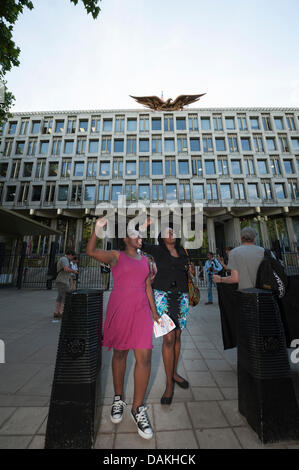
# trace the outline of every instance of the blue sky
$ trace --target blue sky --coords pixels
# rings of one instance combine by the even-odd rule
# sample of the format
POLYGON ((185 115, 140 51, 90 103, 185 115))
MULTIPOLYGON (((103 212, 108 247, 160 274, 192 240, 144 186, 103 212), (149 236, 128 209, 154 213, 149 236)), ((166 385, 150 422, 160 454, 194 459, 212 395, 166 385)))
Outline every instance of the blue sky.
POLYGON ((12 111, 31 111, 85 109, 113 109, 140 108, 128 95, 154 95, 175 98, 178 94, 191 93, 208 93, 200 101, 190 107, 239 107, 268 106, 299 107, 299 56, 298 52, 299 36, 299 0, 101 0, 101 11, 97 20, 86 14, 83 6, 71 4, 69 0, 32 0, 36 8, 22 15, 15 28, 14 40, 21 48, 21 65, 7 75, 9 89, 16 95, 16 103, 12 111))

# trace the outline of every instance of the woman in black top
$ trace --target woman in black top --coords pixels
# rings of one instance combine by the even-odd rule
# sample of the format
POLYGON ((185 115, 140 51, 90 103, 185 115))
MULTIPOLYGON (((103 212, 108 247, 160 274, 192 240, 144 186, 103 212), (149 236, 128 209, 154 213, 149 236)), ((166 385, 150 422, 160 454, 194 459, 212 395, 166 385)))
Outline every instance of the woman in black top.
POLYGON ((159 245, 152 245, 142 242, 142 249, 143 251, 152 255, 157 266, 157 272, 152 285, 157 311, 159 315, 165 313, 171 317, 177 327, 163 337, 162 353, 166 376, 166 389, 161 399, 161 404, 171 404, 173 394, 174 382, 184 389, 189 387, 188 382, 177 374, 177 368, 181 346, 181 333, 186 325, 186 319, 189 309, 188 282, 188 258, 184 250, 180 245, 180 240, 176 238, 175 234, 171 228, 167 228, 158 236, 159 245))

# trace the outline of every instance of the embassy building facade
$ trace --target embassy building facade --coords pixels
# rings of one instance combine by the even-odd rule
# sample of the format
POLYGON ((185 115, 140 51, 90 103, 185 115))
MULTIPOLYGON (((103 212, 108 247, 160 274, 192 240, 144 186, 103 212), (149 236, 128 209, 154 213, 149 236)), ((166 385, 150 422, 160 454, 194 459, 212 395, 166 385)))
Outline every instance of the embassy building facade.
MULTIPOLYGON (((174 202, 194 204, 198 202, 203 203, 204 223, 203 251, 222 251, 226 247, 240 244, 240 229, 248 225, 254 227, 258 235, 257 243, 271 248, 278 240, 286 251, 297 252, 299 240, 299 109, 281 108, 190 108, 182 111, 164 112, 146 110, 118 110, 15 113, 0 129, 0 200, 3 207, 21 213, 60 231, 59 251, 63 252, 70 247, 83 253, 96 220, 95 209, 102 202, 117 204, 118 195, 125 195, 127 202, 142 201, 146 204, 174 202)), ((54 236, 27 238, 32 254, 48 253, 54 236)))

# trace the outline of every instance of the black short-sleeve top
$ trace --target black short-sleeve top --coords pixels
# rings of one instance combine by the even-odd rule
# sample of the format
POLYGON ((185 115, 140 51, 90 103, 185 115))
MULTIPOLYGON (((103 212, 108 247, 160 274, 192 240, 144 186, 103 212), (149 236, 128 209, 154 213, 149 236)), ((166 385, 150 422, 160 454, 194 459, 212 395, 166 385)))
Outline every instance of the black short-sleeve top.
POLYGON ((148 244, 143 242, 142 245, 142 251, 153 256, 157 267, 157 273, 153 282, 152 287, 154 289, 165 291, 176 289, 184 293, 188 292, 188 258, 183 248, 181 247, 177 250, 179 255, 178 258, 171 256, 167 248, 161 246, 148 244))

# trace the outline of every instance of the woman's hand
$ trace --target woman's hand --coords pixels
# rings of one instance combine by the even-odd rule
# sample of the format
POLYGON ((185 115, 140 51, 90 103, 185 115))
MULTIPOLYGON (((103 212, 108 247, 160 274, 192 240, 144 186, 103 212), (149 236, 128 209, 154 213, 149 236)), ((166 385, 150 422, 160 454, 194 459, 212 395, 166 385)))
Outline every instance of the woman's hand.
POLYGON ((161 318, 156 312, 152 314, 153 318, 153 321, 159 323, 161 322, 161 318))
POLYGON ((213 281, 216 283, 220 283, 222 278, 221 277, 221 276, 214 274, 213 277, 213 281))
POLYGON ((196 273, 194 264, 192 263, 190 263, 189 266, 189 271, 194 277, 196 273))

